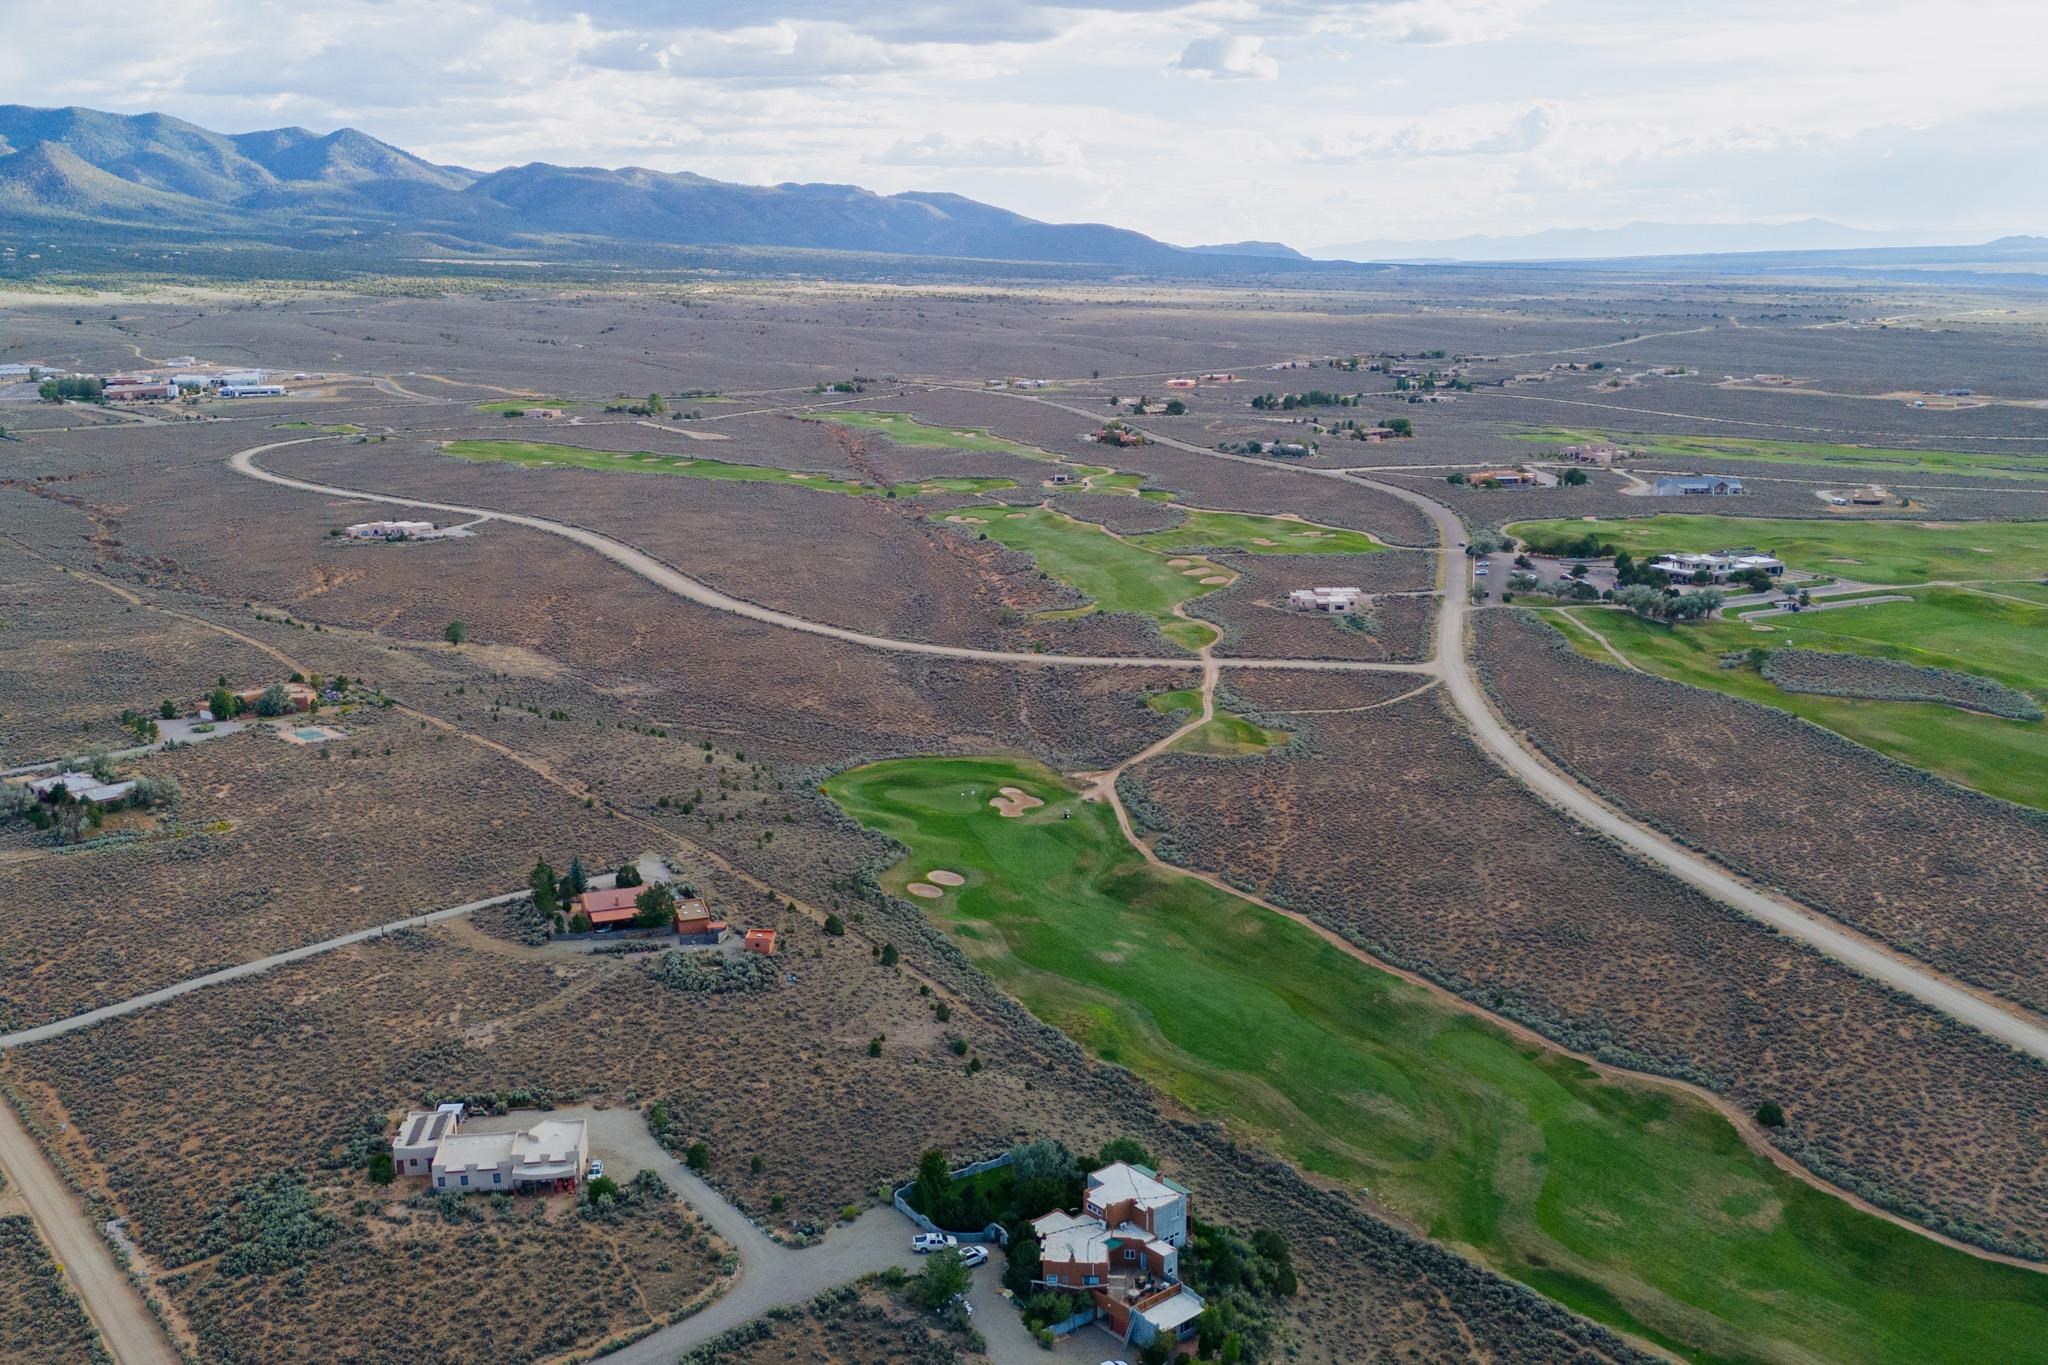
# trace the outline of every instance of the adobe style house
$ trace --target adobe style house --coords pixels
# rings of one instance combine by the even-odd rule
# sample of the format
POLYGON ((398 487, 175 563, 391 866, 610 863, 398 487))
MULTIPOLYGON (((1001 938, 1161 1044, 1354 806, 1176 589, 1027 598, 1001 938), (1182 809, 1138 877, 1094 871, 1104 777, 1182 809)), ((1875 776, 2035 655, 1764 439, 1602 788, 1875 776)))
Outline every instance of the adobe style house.
POLYGON ((728 927, 724 921, 715 919, 703 901, 695 899, 678 900, 673 922, 673 930, 681 938, 695 943, 714 944, 723 939, 728 927))
POLYGON ((585 1121, 545 1119, 523 1130, 495 1133, 460 1132, 463 1106, 451 1103, 432 1111, 410 1111, 401 1122, 391 1148, 395 1168, 401 1175, 424 1175, 434 1192, 567 1192, 577 1189, 589 1166, 588 1136, 585 1121))
POLYGON ((744 948, 747 952, 773 956, 776 951, 776 931, 772 929, 755 928, 746 930, 744 937, 744 948))
POLYGON ((431 521, 405 520, 378 520, 354 524, 346 528, 346 533, 350 538, 387 540, 408 538, 428 535, 436 529, 431 521))
MULTIPOLYGON (((286 699, 288 713, 309 713, 317 699, 317 694, 310 686, 302 683, 286 682, 280 684, 286 699)), ((268 689, 267 685, 236 690, 232 694, 241 704, 245 711, 253 712, 258 701, 268 689)), ((211 715, 211 696, 199 698, 193 709, 194 713, 217 721, 230 718, 211 715)))
POLYGON ((1498 469, 1478 471, 1467 475, 1467 482, 1473 486, 1492 485, 1507 488, 1535 486, 1538 481, 1533 474, 1526 470, 1517 469, 1498 469))
POLYGON ((1085 1290, 1098 1321, 1120 1339, 1141 1346, 1161 1337, 1175 1343, 1191 1335, 1205 1301, 1179 1280, 1179 1254, 1189 1235, 1189 1191, 1146 1167, 1120 1161, 1089 1174, 1081 1212, 1055 1211, 1034 1220, 1032 1227, 1040 1243, 1041 1283, 1059 1290, 1085 1290))
POLYGON ((1681 582, 1693 582, 1704 573, 1713 584, 1726 584, 1734 578, 1759 570, 1771 578, 1782 577, 1786 567, 1780 559, 1747 549, 1705 553, 1671 553, 1651 562, 1649 566, 1681 582))
POLYGON ((1354 587, 1315 587, 1289 591, 1289 605, 1292 610, 1311 611, 1338 614, 1354 614, 1361 608, 1362 591, 1354 587))
POLYGON ((54 775, 33 779, 25 784, 38 800, 47 802, 54 801, 60 788, 72 800, 90 805, 105 805, 120 801, 135 789, 136 783, 131 780, 103 783, 89 772, 63 771, 54 775))

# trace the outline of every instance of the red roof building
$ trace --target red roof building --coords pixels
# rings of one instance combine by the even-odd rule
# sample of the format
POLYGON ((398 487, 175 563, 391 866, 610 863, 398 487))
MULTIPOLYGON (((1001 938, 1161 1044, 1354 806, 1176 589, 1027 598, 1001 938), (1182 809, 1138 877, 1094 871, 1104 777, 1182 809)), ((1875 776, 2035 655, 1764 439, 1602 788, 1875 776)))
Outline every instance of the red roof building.
POLYGON ((584 892, 571 900, 572 914, 580 913, 588 917, 593 928, 632 923, 638 913, 635 901, 640 888, 595 889, 584 892))
POLYGON ((767 955, 773 955, 776 950, 776 931, 771 929, 757 928, 747 930, 744 936, 745 951, 767 955))

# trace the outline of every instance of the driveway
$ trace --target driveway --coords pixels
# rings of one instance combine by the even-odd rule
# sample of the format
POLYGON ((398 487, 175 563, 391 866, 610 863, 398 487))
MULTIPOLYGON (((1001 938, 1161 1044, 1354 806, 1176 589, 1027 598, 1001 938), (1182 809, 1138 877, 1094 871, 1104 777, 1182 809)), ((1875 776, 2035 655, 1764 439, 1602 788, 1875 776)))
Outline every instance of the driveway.
MULTIPOLYGON (((723 1296, 702 1312, 661 1329, 604 1358, 609 1365, 672 1365, 678 1355, 778 1307, 800 1305, 824 1291, 893 1265, 909 1268, 915 1259, 908 1247, 913 1227, 891 1207, 871 1208, 852 1224, 836 1224, 819 1244, 798 1250, 778 1244, 655 1140, 638 1110, 575 1106, 543 1113, 527 1111, 469 1121, 464 1127, 481 1132, 514 1130, 540 1117, 581 1118, 589 1122, 592 1157, 604 1160, 607 1175, 624 1182, 643 1170, 655 1170, 738 1255, 742 1267, 723 1296)), ((976 1296, 977 1321, 986 1311, 976 1296)))

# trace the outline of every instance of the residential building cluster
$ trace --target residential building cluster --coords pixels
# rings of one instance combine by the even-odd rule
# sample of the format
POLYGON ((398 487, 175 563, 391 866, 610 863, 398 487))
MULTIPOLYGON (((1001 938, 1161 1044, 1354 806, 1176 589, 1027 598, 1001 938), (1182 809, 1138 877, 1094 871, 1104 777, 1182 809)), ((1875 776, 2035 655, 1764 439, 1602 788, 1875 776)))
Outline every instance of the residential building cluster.
POLYGON ((1042 1284, 1055 1289, 1086 1291, 1095 1320, 1129 1344, 1144 1346, 1159 1338, 1173 1344, 1191 1337, 1205 1301, 1180 1280, 1180 1251, 1188 1241, 1190 1191, 1146 1166, 1117 1161, 1088 1175, 1081 1211, 1054 1211, 1032 1221, 1039 1242, 1042 1284))

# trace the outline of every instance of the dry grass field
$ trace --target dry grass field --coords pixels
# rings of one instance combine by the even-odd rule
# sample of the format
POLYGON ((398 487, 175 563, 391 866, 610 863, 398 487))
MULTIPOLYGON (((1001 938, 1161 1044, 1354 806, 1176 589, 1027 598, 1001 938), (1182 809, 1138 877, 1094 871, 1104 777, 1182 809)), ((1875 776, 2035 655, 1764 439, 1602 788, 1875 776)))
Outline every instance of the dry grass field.
POLYGON ((2048 895, 2048 816, 1954 786, 1774 709, 1642 673, 1601 665, 1574 654, 1552 628, 1518 614, 1488 612, 1475 625, 1492 690, 1508 714, 1558 762, 1639 817, 1755 878, 1946 971, 2040 1010, 2048 1001, 2039 967, 2048 939, 2039 911, 2048 895))
MULTIPOLYGON (((1698 1081, 1746 1110, 1775 1099, 1789 1120, 1772 1138, 1816 1172, 1942 1229, 1995 1246, 2048 1249, 2048 1171, 2040 1141, 2048 1115, 2048 1071, 1635 864, 1534 801, 1472 749, 1434 694, 1373 711, 1292 717, 1300 736, 1285 753, 1249 763, 1169 755, 1140 767, 1137 814, 1162 827, 1160 852, 1309 915, 1376 954, 1580 1050, 1623 1065, 1698 1081)), ((1231 674, 1232 693, 1261 713, 1286 708, 1294 690, 1286 675, 1231 674)))
POLYGON ((962 1338, 932 1324, 924 1315, 906 1306, 898 1295, 872 1282, 831 1290, 796 1309, 781 1311, 729 1332, 683 1355, 680 1365, 762 1365, 805 1359, 820 1365, 863 1365, 870 1361, 901 1362, 905 1365, 948 1365, 985 1360, 984 1356, 964 1351, 962 1338))

